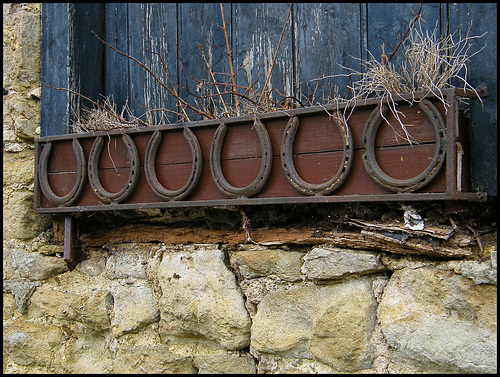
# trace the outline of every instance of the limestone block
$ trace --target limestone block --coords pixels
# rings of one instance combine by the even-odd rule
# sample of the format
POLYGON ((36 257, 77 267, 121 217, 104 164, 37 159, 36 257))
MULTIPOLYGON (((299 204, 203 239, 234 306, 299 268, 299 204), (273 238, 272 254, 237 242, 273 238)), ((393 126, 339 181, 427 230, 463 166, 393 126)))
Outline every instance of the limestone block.
POLYGON ((193 362, 191 357, 176 356, 170 352, 167 346, 128 346, 123 345, 118 350, 115 358, 113 362, 114 369, 113 373, 126 374, 141 374, 145 373, 152 374, 193 374, 197 372, 193 366, 193 362))
POLYGON ((104 273, 104 276, 110 279, 131 278, 146 279, 146 269, 147 259, 152 246, 150 244, 132 243, 125 243, 123 244, 114 245, 112 249, 112 255, 106 260, 106 269, 104 273))
POLYGON ((294 287, 294 283, 285 281, 273 275, 273 276, 250 279, 244 280, 240 282, 240 286, 246 298, 245 305, 252 319, 256 312, 256 308, 264 296, 273 291, 290 289, 294 287))
POLYGON ((20 278, 35 281, 45 280, 55 275, 68 271, 68 266, 61 257, 47 256, 40 254, 31 252, 21 249, 7 247, 9 255, 5 255, 5 248, 4 251, 4 256, 8 256, 10 260, 10 268, 13 270, 8 273, 14 278, 20 278))
POLYGON ((118 285, 112 289, 112 293, 114 300, 114 315, 111 321, 112 331, 116 337, 124 333, 137 331, 142 328, 150 324, 159 320, 159 312, 156 300, 153 294, 153 289, 148 286, 134 286, 136 285, 122 286, 118 285))
POLYGON ((105 271, 106 265, 106 256, 101 249, 95 250, 91 250, 87 249, 86 254, 87 258, 76 265, 76 270, 83 274, 89 275, 91 276, 95 276, 99 275, 105 271))
POLYGON ((332 367, 314 359, 292 358, 288 358, 272 355, 261 355, 259 359, 257 373, 260 374, 335 374, 337 373, 332 367))
POLYGON ((36 252, 42 255, 47 256, 54 256, 58 254, 62 255, 64 251, 64 246, 62 245, 45 245, 41 245, 36 247, 36 252))
POLYGON ((255 360, 249 356, 227 355, 202 355, 200 356, 195 356, 194 361, 194 365, 198 370, 198 374, 255 374, 256 372, 255 360))
POLYGON ((7 293, 4 287, 3 299, 2 303, 3 311, 3 320, 5 321, 15 316, 16 312, 16 305, 14 295, 7 293))
POLYGON ((458 273, 472 280, 477 284, 484 284, 484 283, 497 285, 497 269, 493 267, 492 259, 481 262, 476 260, 467 260, 461 261, 454 266, 453 270, 458 273))
POLYGON ((333 285, 299 287, 284 291, 271 292, 264 297, 258 306, 257 313, 253 319, 250 350, 257 354, 272 354, 284 357, 295 358, 316 359, 340 371, 352 371, 368 368, 374 355, 369 343, 376 321, 376 303, 372 290, 371 278, 366 277, 333 285))
POLYGON ((405 370, 418 373, 497 373, 497 342, 496 338, 497 328, 497 291, 496 286, 486 284, 476 285, 473 281, 451 271, 429 267, 423 267, 416 269, 404 268, 395 272, 386 286, 380 306, 380 322, 382 331, 389 344, 394 350, 391 368, 398 371, 405 370))
POLYGON ((88 290, 85 294, 81 294, 64 291, 49 284, 47 284, 38 288, 32 295, 29 310, 31 317, 35 318, 52 317, 58 319, 69 321, 75 321, 84 324, 89 330, 99 332, 110 328, 109 311, 113 304, 113 299, 109 291, 103 290, 88 290))
POLYGON ((64 354, 60 361, 62 365, 69 373, 76 374, 108 374, 113 372, 113 362, 111 353, 107 346, 107 340, 102 334, 90 333, 75 339, 70 339, 64 354))
POLYGON ((34 213, 33 206, 33 193, 25 191, 15 191, 6 196, 4 191, 3 224, 3 235, 4 239, 16 238, 21 240, 32 239, 36 237, 39 232, 46 228, 49 224, 50 219, 47 217, 40 216, 34 213))
POLYGON ((250 319, 244 305, 244 298, 234 276, 224 264, 223 253, 216 245, 189 245, 178 249, 172 248, 164 252, 157 273, 160 287, 163 294, 159 303, 161 314, 161 331, 166 335, 172 335, 201 336, 217 342, 224 348, 230 350, 241 349, 249 345, 250 319))
POLYGON ((289 281, 296 281, 301 280, 302 276, 300 270, 304 253, 275 249, 271 249, 260 246, 249 246, 247 250, 234 252, 231 256, 231 265, 239 269, 239 271, 245 279, 250 279, 264 276, 275 275, 284 280, 289 281))
POLYGON ((21 4, 12 3, 3 5, 4 19, 3 49, 4 67, 4 87, 10 90, 20 91, 29 89, 31 83, 39 82, 40 78, 40 67, 41 25, 40 5, 39 4, 29 9, 24 8, 21 4))
POLYGON ((36 129, 40 124, 40 105, 39 101, 33 98, 27 98, 27 95, 23 93, 14 93, 9 95, 5 99, 5 111, 13 121, 12 126, 13 126, 15 135, 21 139, 29 141, 33 141, 36 136, 36 129))
POLYGON ((18 312, 23 314, 27 311, 30 298, 36 287, 40 286, 42 284, 38 281, 32 281, 24 279, 12 279, 8 280, 3 280, 3 288, 4 292, 10 292, 14 298, 16 307, 18 312))
POLYGON ((33 185, 34 179, 34 151, 31 149, 30 149, 15 153, 3 152, 3 179, 4 185, 16 190, 29 188, 33 185))
POLYGON ((65 339, 62 330, 54 326, 48 326, 36 324, 29 322, 12 322, 8 323, 4 323, 3 344, 4 353, 8 355, 14 362, 20 365, 45 365, 50 366, 54 364, 54 355, 61 347, 65 339))
POLYGON ((365 251, 328 247, 314 247, 304 258, 304 264, 301 270, 309 279, 336 279, 351 274, 366 274, 371 273, 385 269, 385 266, 381 263, 379 253, 365 251))

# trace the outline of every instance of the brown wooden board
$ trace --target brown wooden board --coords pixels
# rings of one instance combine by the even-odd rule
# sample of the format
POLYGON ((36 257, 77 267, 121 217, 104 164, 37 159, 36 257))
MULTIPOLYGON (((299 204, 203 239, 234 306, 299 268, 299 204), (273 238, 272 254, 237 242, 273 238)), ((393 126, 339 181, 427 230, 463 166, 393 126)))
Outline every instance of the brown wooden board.
MULTIPOLYGON (((467 198, 472 199, 484 198, 459 191, 467 187, 467 175, 457 168, 457 142, 460 137, 455 92, 450 90, 447 97, 452 106, 446 110, 439 99, 430 100, 445 120, 445 161, 437 174, 424 188, 408 192, 393 192, 372 178, 363 161, 363 132, 370 116, 379 103, 377 99, 369 100, 364 104, 358 104, 347 122, 352 135, 353 147, 352 165, 345 181, 336 191, 327 195, 306 195, 296 189, 287 178, 282 167, 281 148, 286 127, 292 115, 299 118, 299 126, 293 145, 293 161, 298 175, 309 184, 321 184, 331 179, 339 170, 344 151, 341 132, 330 115, 334 110, 333 106, 302 109, 258 115, 269 135, 272 152, 272 165, 269 177, 260 191, 249 197, 232 198, 220 191, 213 178, 210 163, 210 153, 217 127, 223 123, 228 127, 221 148, 221 166, 223 175, 229 184, 237 188, 249 186, 260 172, 262 158, 261 145, 254 124, 254 116, 205 121, 130 130, 56 136, 36 139, 36 175, 35 210, 39 213, 69 212, 179 206, 244 205, 274 203, 394 200, 431 200, 467 198), (117 203, 105 203, 96 195, 89 182, 89 177, 85 177, 81 194, 69 205, 54 205, 40 190, 40 153, 49 141, 52 147, 47 166, 48 183, 55 195, 64 196, 71 191, 76 182, 77 162, 72 145, 73 139, 78 138, 88 165, 92 146, 97 136, 102 136, 104 145, 97 162, 100 181, 104 189, 111 193, 119 192, 128 183, 131 159, 122 138, 123 132, 130 136, 138 151, 138 180, 129 196, 117 203), (183 134, 184 127, 189 127, 201 146, 201 175, 193 191, 181 200, 165 200, 156 195, 146 179, 144 164, 148 143, 156 128, 162 132, 154 163, 158 180, 167 190, 177 190, 183 187, 190 177, 193 158, 190 146, 183 134)), ((419 106, 401 102, 397 109, 402 112, 412 140, 411 144, 402 135, 401 129, 391 127, 383 120, 376 134, 374 145, 376 161, 383 172, 394 179, 408 180, 422 173, 432 160, 436 146, 435 132, 432 122, 419 106)), ((393 115, 387 115, 389 123, 396 125, 393 115)), ((466 162, 466 155, 461 155, 460 160, 466 162)))

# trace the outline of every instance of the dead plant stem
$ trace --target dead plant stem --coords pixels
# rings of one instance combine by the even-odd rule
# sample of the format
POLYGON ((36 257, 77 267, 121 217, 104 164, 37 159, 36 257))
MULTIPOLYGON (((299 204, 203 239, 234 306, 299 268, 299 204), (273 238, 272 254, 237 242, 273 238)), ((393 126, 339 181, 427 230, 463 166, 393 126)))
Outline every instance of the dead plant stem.
MULTIPOLYGON (((223 25, 222 27, 224 32, 227 50, 227 55, 228 57, 231 76, 232 83, 234 89, 236 86, 236 81, 233 66, 232 59, 232 55, 227 31, 224 14, 223 5, 221 2, 220 5, 221 13, 223 25)), ((234 98, 236 109, 239 116, 240 113, 240 106, 239 101, 237 96, 235 94, 234 98)), ((236 90, 233 91, 236 92, 236 90)))
POLYGON ((148 72, 168 93, 175 97, 179 104, 189 108, 199 114, 208 118, 212 118, 209 114, 191 105, 181 98, 176 92, 176 91, 170 88, 149 68, 144 64, 137 59, 123 52, 112 46, 104 40, 98 36, 99 35, 95 32, 87 18, 87 21, 93 35, 102 43, 106 46, 110 48, 114 51, 127 58, 133 61, 148 72))
POLYGON ((280 46, 286 27, 291 14, 293 3, 291 3, 286 21, 282 31, 280 37, 274 56, 272 64, 265 83, 260 97, 258 103, 260 104, 264 95, 266 89, 272 74, 280 46))

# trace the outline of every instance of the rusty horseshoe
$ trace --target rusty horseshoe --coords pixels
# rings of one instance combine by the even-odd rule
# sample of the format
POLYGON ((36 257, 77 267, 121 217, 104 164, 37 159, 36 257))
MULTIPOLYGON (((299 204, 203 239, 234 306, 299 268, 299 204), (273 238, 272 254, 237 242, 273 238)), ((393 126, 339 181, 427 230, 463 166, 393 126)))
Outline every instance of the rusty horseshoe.
POLYGON ((127 183, 125 185, 118 193, 111 193, 105 190, 101 183, 99 178, 98 165, 99 158, 104 144, 102 136, 98 136, 93 143, 88 162, 89 166, 88 171, 89 181, 93 190, 100 199, 108 203, 117 203, 126 199, 135 187, 138 180, 139 162, 139 158, 137 148, 131 137, 127 134, 123 134, 122 139, 128 151, 130 158, 130 171, 127 183))
POLYGON ((439 172, 445 159, 445 122, 439 110, 429 100, 423 99, 419 102, 419 107, 423 110, 430 120, 434 130, 435 138, 435 146, 433 158, 425 170, 416 176, 409 179, 402 180, 393 178, 383 172, 376 160, 375 151, 375 140, 378 129, 383 119, 389 111, 388 107, 384 104, 381 111, 380 105, 373 111, 368 119, 363 131, 362 140, 364 149, 363 160, 365 169, 370 177, 381 186, 393 192, 413 192, 429 184, 436 176, 439 172))
POLYGON ((186 184, 181 188, 177 190, 167 190, 158 180, 155 168, 155 159, 157 151, 161 141, 161 134, 159 130, 155 130, 149 141, 146 151, 144 163, 144 169, 146 178, 150 186, 154 190, 155 194, 164 200, 180 200, 189 195, 194 189, 200 177, 202 169, 202 153, 200 145, 193 131, 186 127, 185 126, 183 134, 190 146, 193 158, 191 174, 186 184))
POLYGON ((52 142, 47 142, 44 146, 40 155, 39 170, 40 173, 39 178, 40 188, 47 199, 53 204, 59 206, 68 206, 74 202, 78 197, 83 189, 86 173, 86 165, 84 152, 82 147, 77 138, 72 140, 72 145, 77 163, 77 174, 76 181, 71 191, 66 196, 59 196, 54 193, 49 184, 47 172, 48 159, 52 148, 52 142))
POLYGON ((295 136, 299 126, 299 120, 297 116, 293 116, 289 121, 285 129, 281 149, 281 161, 283 170, 288 180, 296 190, 306 195, 327 195, 338 189, 345 181, 350 171, 353 161, 354 147, 352 135, 348 126, 345 122, 333 118, 342 136, 343 148, 343 156, 338 172, 328 181, 321 184, 312 184, 307 182, 300 177, 295 168, 293 160, 293 147, 295 136))
POLYGON ((221 166, 221 158, 222 144, 228 127, 224 124, 220 124, 215 133, 212 142, 210 153, 210 164, 212 176, 215 183, 219 190, 227 196, 232 198, 243 197, 249 197, 255 195, 263 188, 269 177, 272 165, 272 147, 269 134, 263 123, 259 120, 255 118, 254 126, 258 135, 260 143, 262 156, 261 167, 256 179, 248 186, 241 188, 236 188, 228 183, 223 174, 221 166))

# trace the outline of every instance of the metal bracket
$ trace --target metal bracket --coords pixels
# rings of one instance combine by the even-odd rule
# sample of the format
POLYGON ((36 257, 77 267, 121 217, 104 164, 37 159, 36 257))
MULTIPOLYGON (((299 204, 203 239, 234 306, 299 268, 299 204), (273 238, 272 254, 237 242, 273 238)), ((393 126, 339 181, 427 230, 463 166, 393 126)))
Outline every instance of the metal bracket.
POLYGON ((63 258, 66 263, 71 264, 73 263, 75 254, 76 230, 76 223, 75 225, 76 220, 71 216, 67 214, 64 221, 64 241, 63 258))

